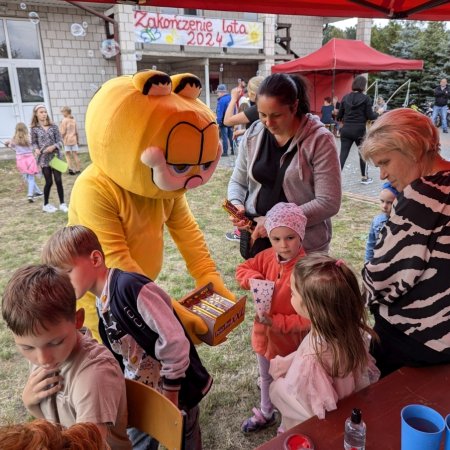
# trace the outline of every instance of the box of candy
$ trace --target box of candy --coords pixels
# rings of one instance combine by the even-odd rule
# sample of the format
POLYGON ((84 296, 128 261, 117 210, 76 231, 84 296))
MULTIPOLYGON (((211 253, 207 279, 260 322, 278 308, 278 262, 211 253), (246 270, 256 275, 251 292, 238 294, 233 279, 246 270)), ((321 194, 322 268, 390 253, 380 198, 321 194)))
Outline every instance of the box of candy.
POLYGON ((214 292, 212 282, 207 285, 196 289, 178 301, 179 303, 192 312, 202 318, 208 327, 208 331, 205 335, 200 335, 199 338, 209 345, 213 346, 218 344, 225 340, 226 336, 244 320, 245 312, 246 296, 243 297, 236 301, 230 300, 214 292))

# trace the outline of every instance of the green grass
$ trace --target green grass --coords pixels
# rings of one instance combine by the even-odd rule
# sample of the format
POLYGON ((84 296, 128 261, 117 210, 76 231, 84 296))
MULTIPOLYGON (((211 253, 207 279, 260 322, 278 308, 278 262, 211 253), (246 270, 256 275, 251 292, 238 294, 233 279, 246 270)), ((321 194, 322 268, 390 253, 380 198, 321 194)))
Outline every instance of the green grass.
MULTIPOLYGON (((240 431, 240 423, 250 414, 252 407, 258 405, 259 392, 256 386, 257 372, 256 359, 250 346, 250 331, 254 313, 250 300, 247 304, 245 321, 230 334, 227 341, 217 347, 199 346, 199 352, 204 363, 214 378, 213 387, 201 404, 201 421, 204 450, 251 449, 274 436, 275 428, 250 436, 243 435, 240 431)), ((38 201, 34 204, 27 204, 25 189, 16 170, 14 161, 0 161, 0 174, 2 181, 0 185, 0 247, 1 251, 0 270, 0 293, 15 269, 21 265, 38 262, 41 248, 48 236, 67 222, 64 213, 46 214, 41 212, 42 202, 38 201)), ((218 168, 212 179, 208 184, 188 193, 189 203, 204 234, 212 255, 229 288, 239 296, 246 294, 239 289, 234 279, 235 266, 241 262, 237 243, 226 241, 224 235, 231 227, 227 217, 221 206, 231 172, 230 168, 218 168)), ((339 214, 333 219, 334 233, 330 254, 345 259, 359 274, 363 263, 365 240, 371 219, 378 211, 377 206, 344 197, 339 214)), ((26 420, 28 416, 21 404, 21 392, 28 374, 27 364, 17 354, 9 332, 0 319, 0 424, 26 420)), ((188 274, 181 256, 168 235, 166 235, 165 262, 157 282, 177 299, 193 288, 193 283, 188 274)), ((63 182, 68 200, 75 177, 64 175, 63 182)), ((57 205, 56 190, 53 186, 50 201, 57 205)), ((82 154, 83 165, 88 163, 87 154, 82 154)), ((38 183, 41 187, 44 181, 39 179, 38 183)))

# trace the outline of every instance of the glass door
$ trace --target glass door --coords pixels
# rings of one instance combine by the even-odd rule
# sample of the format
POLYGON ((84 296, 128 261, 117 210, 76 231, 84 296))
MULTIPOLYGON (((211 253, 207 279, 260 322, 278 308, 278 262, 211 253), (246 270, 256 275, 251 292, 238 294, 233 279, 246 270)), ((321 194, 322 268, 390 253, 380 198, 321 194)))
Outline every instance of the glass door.
POLYGON ((41 57, 41 51, 39 46, 38 31, 35 25, 28 21, 20 20, 0 19, 0 140, 3 141, 12 137, 16 123, 23 122, 29 127, 34 106, 41 103, 45 103, 48 97, 43 80, 43 67, 41 57))

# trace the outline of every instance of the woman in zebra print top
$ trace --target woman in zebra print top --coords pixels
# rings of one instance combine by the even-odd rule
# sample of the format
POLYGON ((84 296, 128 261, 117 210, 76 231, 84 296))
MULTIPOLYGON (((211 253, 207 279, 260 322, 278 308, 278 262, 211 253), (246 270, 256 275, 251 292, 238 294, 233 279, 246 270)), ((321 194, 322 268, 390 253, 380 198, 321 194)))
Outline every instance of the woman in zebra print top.
POLYGON ((450 163, 441 157, 438 131, 428 117, 412 110, 404 108, 386 112, 376 121, 368 132, 361 148, 361 155, 380 169, 380 178, 389 181, 400 193, 394 204, 390 218, 381 232, 374 251, 374 258, 363 268, 363 278, 369 305, 375 319, 375 330, 381 339, 373 344, 372 353, 383 376, 403 366, 419 366, 450 363, 450 163))

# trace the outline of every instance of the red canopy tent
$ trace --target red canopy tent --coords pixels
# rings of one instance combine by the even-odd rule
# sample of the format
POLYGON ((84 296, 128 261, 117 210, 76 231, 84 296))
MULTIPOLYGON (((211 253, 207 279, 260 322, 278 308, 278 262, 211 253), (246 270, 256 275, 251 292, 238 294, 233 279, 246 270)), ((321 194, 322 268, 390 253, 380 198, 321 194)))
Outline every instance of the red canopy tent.
POLYGON ((423 70, 423 60, 409 60, 397 58, 380 52, 368 46, 363 41, 340 39, 334 38, 318 50, 306 56, 284 63, 272 66, 272 72, 295 73, 305 76, 311 84, 311 111, 319 112, 325 96, 337 95, 339 99, 350 90, 354 74, 394 70, 423 70))
MULTIPOLYGON (((450 20, 450 2, 446 0, 320 0, 248 0, 244 2, 240 0, 223 0, 219 3, 215 0, 129 0, 124 3, 134 3, 142 5, 212 10, 235 11, 296 15, 331 17, 350 17, 425 20, 446 21, 450 20)), ((121 3, 121 0, 87 0, 87 2, 102 3, 121 3)))

